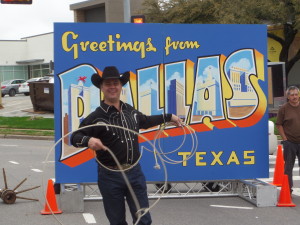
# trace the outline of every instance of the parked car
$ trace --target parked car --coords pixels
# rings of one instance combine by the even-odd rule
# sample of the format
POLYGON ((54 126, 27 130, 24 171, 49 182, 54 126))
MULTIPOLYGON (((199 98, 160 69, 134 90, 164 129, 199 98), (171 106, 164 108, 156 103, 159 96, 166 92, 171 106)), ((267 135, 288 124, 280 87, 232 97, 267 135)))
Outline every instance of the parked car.
POLYGON ((21 85, 19 88, 19 93, 24 93, 24 95, 28 96, 30 94, 29 83, 32 82, 40 81, 45 77, 34 77, 36 78, 32 78, 28 80, 22 84, 21 85))
POLYGON ((45 81, 49 83, 54 83, 54 75, 53 74, 49 74, 45 76, 44 76, 42 80, 43 81, 45 81))
POLYGON ((1 94, 3 98, 7 93, 10 97, 15 96, 18 92, 19 94, 19 88, 22 83, 26 82, 25 80, 21 79, 12 79, 14 80, 9 80, 1 82, 1 94))

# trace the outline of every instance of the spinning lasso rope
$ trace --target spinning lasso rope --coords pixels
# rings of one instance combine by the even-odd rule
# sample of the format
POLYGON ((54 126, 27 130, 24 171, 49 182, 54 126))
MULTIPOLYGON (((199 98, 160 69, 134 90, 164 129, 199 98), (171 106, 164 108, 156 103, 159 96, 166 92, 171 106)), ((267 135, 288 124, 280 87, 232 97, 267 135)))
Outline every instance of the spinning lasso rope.
POLYGON ((182 129, 184 134, 183 137, 184 137, 181 143, 177 148, 166 153, 164 152, 162 147, 161 146, 161 136, 164 132, 166 135, 165 128, 169 126, 169 123, 165 124, 163 124, 160 128, 159 133, 158 131, 154 139, 154 144, 152 145, 156 146, 156 141, 158 144, 158 149, 154 148, 154 150, 153 151, 143 146, 142 147, 149 151, 154 153, 154 155, 156 162, 155 168, 159 169, 159 164, 158 164, 156 155, 158 154, 165 158, 166 159, 161 158, 161 160, 167 163, 172 164, 179 164, 189 160, 189 159, 193 157, 196 152, 198 145, 198 139, 194 130, 189 126, 183 123, 182 124, 182 129), (180 150, 186 141, 186 134, 187 134, 185 129, 187 129, 191 135, 192 145, 191 150, 191 154, 187 157, 182 160, 178 161, 169 158, 167 155, 174 153, 180 150))
MULTIPOLYGON (((172 164, 178 164, 188 160, 194 155, 197 149, 198 144, 198 140, 194 130, 190 126, 183 123, 181 127, 184 133, 184 138, 179 147, 172 151, 167 153, 164 153, 161 147, 160 140, 158 142, 159 151, 158 152, 155 146, 158 138, 159 140, 161 136, 167 126, 168 125, 162 125, 159 130, 155 136, 153 143, 149 140, 143 135, 133 130, 120 126, 102 123, 96 123, 98 124, 89 125, 70 132, 66 134, 57 141, 55 143, 51 148, 48 153, 46 157, 45 162, 47 162, 50 154, 63 139, 69 135, 77 131, 82 130, 87 128, 101 126, 112 127, 124 130, 131 132, 136 135, 143 139, 150 144, 153 149, 153 151, 143 146, 141 149, 140 156, 136 162, 126 169, 122 168, 120 163, 112 151, 107 147, 105 150, 109 152, 116 164, 119 170, 113 170, 109 168, 104 165, 95 157, 96 161, 103 167, 108 170, 121 173, 132 197, 137 210, 136 214, 137 220, 134 225, 138 223, 142 216, 146 214, 152 208, 158 203, 167 186, 167 176, 168 176, 166 167, 164 162, 172 164), (141 158, 143 153, 143 149, 145 149, 148 151, 153 152, 156 164, 153 168, 160 169, 157 157, 159 158, 163 167, 165 179, 164 182, 163 189, 159 198, 151 205, 147 208, 140 208, 139 202, 127 177, 125 172, 131 169, 138 164, 141 158), (166 156, 166 154, 170 154, 176 152, 182 147, 186 140, 186 133, 185 129, 189 130, 192 138, 192 143, 191 154, 187 157, 181 161, 177 161, 173 160, 166 156), (167 160, 163 159, 163 155, 167 159, 167 160)), ((56 220, 62 225, 64 225, 57 217, 53 212, 51 208, 48 203, 45 191, 44 196, 49 209, 56 220)), ((44 177, 43 175, 42 184, 43 190, 45 190, 44 185, 44 177)), ((45 163, 43 169, 45 172, 45 163)))

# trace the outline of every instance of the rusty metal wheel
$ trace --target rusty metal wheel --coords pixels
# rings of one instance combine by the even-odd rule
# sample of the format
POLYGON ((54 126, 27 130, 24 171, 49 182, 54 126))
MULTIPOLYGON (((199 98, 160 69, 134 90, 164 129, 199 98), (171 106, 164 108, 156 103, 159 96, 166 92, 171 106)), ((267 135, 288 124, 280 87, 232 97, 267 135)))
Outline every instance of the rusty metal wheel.
POLYGON ((15 192, 12 190, 7 189, 3 191, 1 197, 4 202, 4 203, 8 204, 12 204, 15 203, 17 197, 15 192))
POLYGON ((25 197, 17 196, 20 193, 26 192, 37 188, 41 186, 37 186, 23 190, 19 191, 15 191, 28 179, 26 178, 19 183, 15 188, 11 190, 9 189, 8 188, 6 177, 6 174, 4 168, 3 169, 3 174, 4 182, 5 186, 4 189, 0 189, 0 197, 3 201, 3 202, 7 204, 11 204, 15 203, 15 202, 17 198, 22 199, 29 200, 38 201, 38 199, 34 199, 25 197))

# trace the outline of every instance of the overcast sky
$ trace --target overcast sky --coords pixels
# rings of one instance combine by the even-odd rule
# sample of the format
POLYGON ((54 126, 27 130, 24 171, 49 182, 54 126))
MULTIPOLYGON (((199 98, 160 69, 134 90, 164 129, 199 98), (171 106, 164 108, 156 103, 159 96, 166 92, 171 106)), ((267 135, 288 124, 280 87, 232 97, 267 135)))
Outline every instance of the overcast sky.
POLYGON ((18 40, 24 37, 32 36, 44 33, 53 32, 53 22, 73 22, 74 20, 73 11, 70 10, 70 4, 86 1, 87 0, 31 0, 33 1, 32 5, 6 4, 0 4, 0 40, 18 40))

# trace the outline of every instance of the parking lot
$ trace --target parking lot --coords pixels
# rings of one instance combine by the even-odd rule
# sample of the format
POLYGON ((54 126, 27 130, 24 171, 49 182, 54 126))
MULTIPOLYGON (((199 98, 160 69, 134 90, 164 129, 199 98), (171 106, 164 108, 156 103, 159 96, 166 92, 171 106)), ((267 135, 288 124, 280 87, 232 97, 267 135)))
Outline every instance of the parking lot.
POLYGON ((0 110, 0 116, 10 117, 19 116, 41 116, 45 118, 51 118, 55 117, 53 112, 45 111, 34 111, 32 103, 30 96, 26 96, 23 94, 17 94, 13 97, 9 97, 8 95, 2 97, 2 105, 4 108, 0 110))

